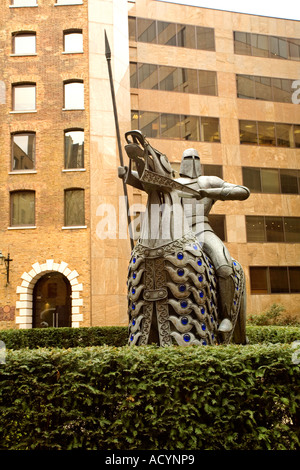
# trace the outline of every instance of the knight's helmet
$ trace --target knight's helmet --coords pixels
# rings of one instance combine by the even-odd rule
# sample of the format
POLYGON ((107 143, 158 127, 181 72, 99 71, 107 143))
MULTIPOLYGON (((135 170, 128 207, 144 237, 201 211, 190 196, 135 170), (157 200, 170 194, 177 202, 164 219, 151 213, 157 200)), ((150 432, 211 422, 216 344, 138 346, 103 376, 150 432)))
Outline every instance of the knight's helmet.
POLYGON ((201 167, 200 158, 196 149, 192 148, 191 148, 184 151, 182 157, 179 173, 182 177, 196 178, 200 176, 201 176, 201 167))

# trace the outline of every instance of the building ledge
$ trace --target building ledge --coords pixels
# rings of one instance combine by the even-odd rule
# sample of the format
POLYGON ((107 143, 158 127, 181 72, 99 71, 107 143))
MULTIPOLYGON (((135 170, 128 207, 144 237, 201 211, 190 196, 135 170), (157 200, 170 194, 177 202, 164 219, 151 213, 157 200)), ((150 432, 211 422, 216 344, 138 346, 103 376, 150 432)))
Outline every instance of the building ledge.
POLYGON ((33 113, 37 113, 37 110, 22 110, 24 111, 18 110, 20 111, 10 111, 10 114, 20 114, 33 113))
POLYGON ((12 175, 19 174, 17 175, 23 174, 21 175, 28 174, 35 174, 38 172, 35 170, 18 170, 14 171, 11 171, 7 174, 12 175))
POLYGON ((33 56, 37 56, 37 53, 25 53, 23 54, 10 54, 10 57, 26 57, 33 56))
POLYGON ((70 173, 75 172, 85 172, 86 170, 86 168, 76 168, 72 169, 63 169, 62 172, 67 173, 72 172, 70 173))
POLYGON ((71 229, 69 230, 80 229, 87 229, 87 228, 86 224, 85 226, 64 226, 63 225, 62 230, 67 230, 71 229))
POLYGON ((34 226, 11 226, 13 227, 8 227, 8 230, 22 230, 35 229, 38 227, 34 226))

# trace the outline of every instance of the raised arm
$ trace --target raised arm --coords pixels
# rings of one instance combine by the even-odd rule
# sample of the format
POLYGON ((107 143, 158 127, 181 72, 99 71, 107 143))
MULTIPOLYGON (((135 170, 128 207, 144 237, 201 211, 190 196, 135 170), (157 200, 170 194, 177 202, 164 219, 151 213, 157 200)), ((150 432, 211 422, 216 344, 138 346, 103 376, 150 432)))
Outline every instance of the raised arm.
POLYGON ((247 187, 233 184, 229 183, 223 181, 218 178, 219 181, 223 183, 220 186, 212 187, 200 190, 201 197, 205 197, 216 200, 246 200, 250 195, 250 191, 247 187))

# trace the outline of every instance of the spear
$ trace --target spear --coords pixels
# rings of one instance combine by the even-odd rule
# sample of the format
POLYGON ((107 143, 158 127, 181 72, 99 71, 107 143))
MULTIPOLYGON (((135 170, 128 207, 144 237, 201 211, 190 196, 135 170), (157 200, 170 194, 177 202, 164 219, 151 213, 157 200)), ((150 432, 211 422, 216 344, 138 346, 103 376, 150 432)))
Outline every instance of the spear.
MULTIPOLYGON (((119 127, 118 117, 116 101, 114 88, 112 72, 111 63, 111 52, 109 43, 105 29, 105 54, 107 61, 108 69, 110 84, 112 99, 114 115, 115 124, 119 154, 120 164, 123 168, 124 165, 119 127)), ((127 217, 129 233, 130 239, 131 249, 132 251, 134 247, 133 238, 131 231, 131 218, 129 212, 129 205, 127 189, 126 183, 123 178, 123 189, 125 198, 127 217)))

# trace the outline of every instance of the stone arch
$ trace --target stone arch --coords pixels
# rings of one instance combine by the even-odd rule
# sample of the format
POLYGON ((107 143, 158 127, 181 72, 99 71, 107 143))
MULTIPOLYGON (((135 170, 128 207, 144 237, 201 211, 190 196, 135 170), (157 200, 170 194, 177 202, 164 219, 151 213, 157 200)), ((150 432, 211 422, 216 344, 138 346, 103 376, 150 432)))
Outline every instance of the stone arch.
POLYGON ((28 272, 24 272, 21 277, 22 281, 16 291, 19 296, 19 299, 16 303, 16 308, 20 314, 16 316, 16 323, 20 329, 27 329, 32 328, 33 308, 33 290, 36 283, 41 277, 48 273, 54 272, 58 272, 64 275, 70 283, 71 287, 71 327, 79 327, 83 319, 83 314, 79 312, 83 304, 83 300, 81 296, 83 289, 83 285, 78 282, 78 272, 69 268, 67 263, 63 261, 59 263, 55 263, 53 259, 48 259, 43 265, 37 262, 32 265, 32 269, 28 272))

